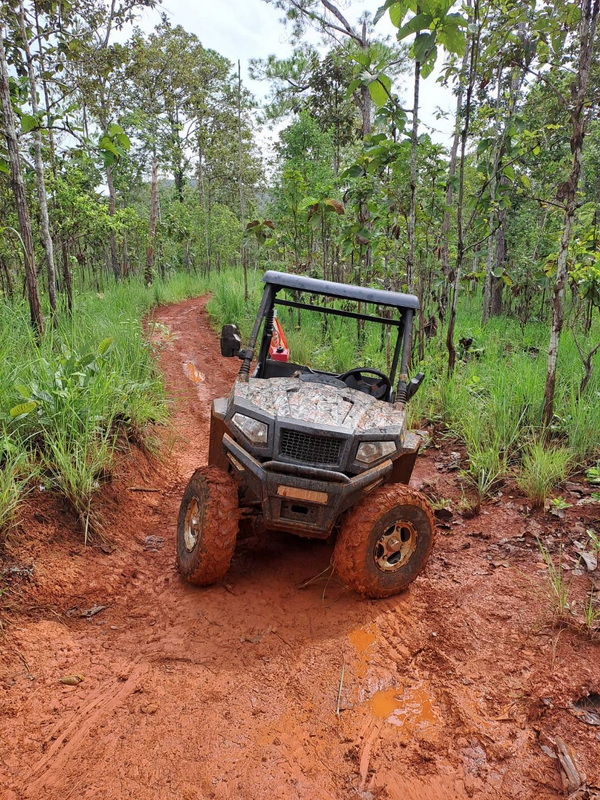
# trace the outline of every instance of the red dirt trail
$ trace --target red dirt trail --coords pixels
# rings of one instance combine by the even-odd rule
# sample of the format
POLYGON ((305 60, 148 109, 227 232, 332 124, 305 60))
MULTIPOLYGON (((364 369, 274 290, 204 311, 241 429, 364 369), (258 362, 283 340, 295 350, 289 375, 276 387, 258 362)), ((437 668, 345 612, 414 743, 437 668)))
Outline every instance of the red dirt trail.
MULTIPOLYGON (((589 786, 600 784, 599 731, 569 713, 569 704, 587 692, 600 692, 599 648, 576 631, 552 627, 545 578, 533 537, 535 521, 515 508, 491 504, 475 519, 456 518, 440 530, 430 565, 405 594, 385 601, 366 601, 344 589, 335 579, 298 586, 328 568, 332 544, 280 535, 241 539, 227 581, 204 590, 181 582, 174 568, 174 531, 179 501, 189 474, 206 461, 210 400, 227 393, 240 362, 222 359, 201 299, 158 309, 153 317, 172 331, 159 358, 173 403, 173 430, 162 438, 162 462, 158 465, 135 449, 126 456, 100 499, 113 546, 84 547, 68 508, 38 491, 29 496, 20 526, 7 545, 5 560, 34 568, 30 583, 13 581, 0 640, 0 800, 209 800, 386 798, 390 800, 547 799, 565 797, 551 743, 558 734, 572 747, 589 786), (74 687, 60 682, 61 677, 80 674, 85 679, 74 687), (195 383, 185 362, 192 362, 206 378, 195 383), (107 608, 88 618, 80 615, 98 604, 107 608)), ((419 459, 413 485, 432 484, 446 497, 458 494, 453 477, 437 469, 431 453, 419 459)))

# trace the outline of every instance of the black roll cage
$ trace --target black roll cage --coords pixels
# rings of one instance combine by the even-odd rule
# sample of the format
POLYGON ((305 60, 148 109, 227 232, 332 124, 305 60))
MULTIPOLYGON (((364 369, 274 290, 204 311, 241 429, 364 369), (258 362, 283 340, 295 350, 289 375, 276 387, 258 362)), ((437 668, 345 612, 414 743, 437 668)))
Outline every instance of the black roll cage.
POLYGON ((405 402, 407 398, 408 374, 408 364, 410 357, 412 325, 415 311, 419 309, 419 299, 412 295, 315 279, 271 270, 265 273, 262 280, 266 284, 247 348, 240 353, 243 357, 240 376, 243 381, 248 379, 263 318, 265 322, 257 362, 256 377, 264 377, 270 343, 274 328, 274 317, 275 305, 297 308, 388 325, 397 328, 397 333, 389 379, 393 386, 399 360, 400 371, 396 395, 396 402, 405 402), (355 312, 292 300, 281 299, 276 296, 282 289, 313 294, 336 299, 346 299, 369 304, 397 309, 399 318, 388 318, 360 312, 355 312))

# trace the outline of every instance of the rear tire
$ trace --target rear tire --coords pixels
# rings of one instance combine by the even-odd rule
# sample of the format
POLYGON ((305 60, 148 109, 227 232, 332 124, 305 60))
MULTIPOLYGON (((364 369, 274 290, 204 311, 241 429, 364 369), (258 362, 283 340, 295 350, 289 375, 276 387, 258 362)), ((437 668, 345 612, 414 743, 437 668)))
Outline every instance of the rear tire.
POLYGON ((195 585, 206 586, 214 583, 224 577, 229 567, 234 550, 239 526, 240 511, 238 505, 237 485, 234 479, 221 469, 211 466, 196 470, 185 489, 180 508, 177 529, 177 568, 186 581, 195 585))
POLYGON ((378 489, 364 498, 345 518, 334 548, 334 565, 341 580, 348 586, 366 597, 375 598, 389 597, 405 589, 424 568, 434 544, 435 520, 427 499, 418 492, 402 484, 396 484, 378 489))

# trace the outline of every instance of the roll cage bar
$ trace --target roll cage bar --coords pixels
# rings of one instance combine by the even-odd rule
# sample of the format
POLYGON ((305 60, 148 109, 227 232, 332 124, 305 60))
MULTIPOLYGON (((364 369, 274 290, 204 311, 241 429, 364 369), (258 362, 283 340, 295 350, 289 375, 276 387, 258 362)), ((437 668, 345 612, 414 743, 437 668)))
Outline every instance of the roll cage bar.
POLYGON ((397 333, 389 380, 393 384, 400 360, 400 372, 396 395, 396 402, 407 402, 408 364, 410 356, 412 324, 415 311, 419 309, 419 299, 413 295, 339 283, 279 272, 270 270, 265 273, 262 280, 266 284, 247 348, 239 353, 243 360, 239 375, 242 380, 248 380, 262 321, 265 321, 258 357, 257 376, 261 378, 267 360, 273 327, 275 305, 303 309, 377 323, 396 327, 397 333), (298 300, 285 300, 276 296, 283 288, 296 293, 305 293, 338 299, 343 299, 396 309, 399 315, 396 319, 302 302, 298 300))

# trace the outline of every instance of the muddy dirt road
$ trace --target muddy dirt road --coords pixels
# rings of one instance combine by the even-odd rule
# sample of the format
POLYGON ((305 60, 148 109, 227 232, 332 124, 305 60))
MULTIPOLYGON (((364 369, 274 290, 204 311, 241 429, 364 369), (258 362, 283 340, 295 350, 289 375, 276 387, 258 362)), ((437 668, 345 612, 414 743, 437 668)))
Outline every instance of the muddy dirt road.
MULTIPOLYGON (((200 299, 156 310, 155 319, 171 330, 160 358, 174 406, 174 429, 163 445, 163 463, 157 467, 138 452, 125 456, 117 477, 103 491, 104 512, 110 523, 112 546, 84 548, 68 511, 57 501, 37 493, 29 498, 21 527, 10 541, 7 556, 17 568, 34 565, 31 582, 16 584, 0 645, 0 800, 208 800, 388 798, 392 800, 461 800, 466 797, 547 800, 564 796, 551 741, 559 734, 574 750, 589 785, 600 784, 598 730, 569 714, 568 704, 588 691, 600 691, 599 649, 575 632, 550 626, 547 589, 532 534, 535 521, 504 505, 492 505, 474 520, 457 517, 441 529, 432 561, 407 593, 387 601, 364 601, 334 581, 298 586, 328 567, 332 546, 278 535, 241 541, 226 582, 204 590, 182 584, 174 569, 174 529, 180 496, 191 472, 206 459, 210 399, 226 393, 239 364, 221 358, 200 299), (85 676, 77 685, 62 684, 61 677, 85 676), (206 378, 200 378, 185 362, 193 363, 206 378)), ((456 494, 453 473, 437 470, 432 454, 419 459, 413 484, 434 483, 445 496, 456 494)))

